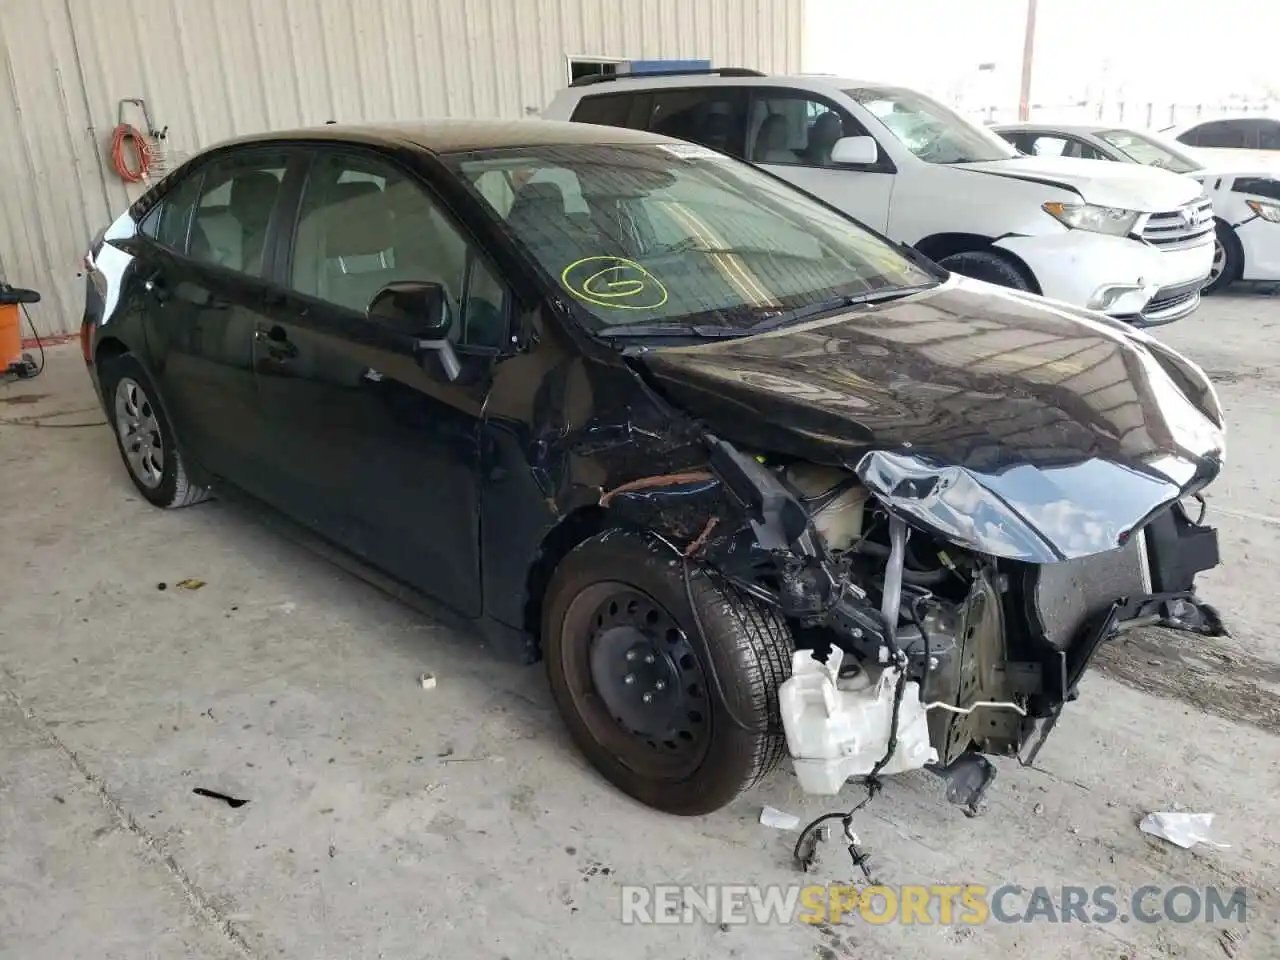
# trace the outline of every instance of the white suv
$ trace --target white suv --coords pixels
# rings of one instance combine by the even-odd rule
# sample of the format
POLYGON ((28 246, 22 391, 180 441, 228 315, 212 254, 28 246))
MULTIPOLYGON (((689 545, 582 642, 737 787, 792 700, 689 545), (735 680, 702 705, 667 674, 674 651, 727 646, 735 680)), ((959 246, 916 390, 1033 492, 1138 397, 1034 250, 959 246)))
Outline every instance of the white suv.
POLYGON ((1023 156, 1006 142, 927 97, 909 89, 824 76, 769 76, 737 68, 707 72, 585 78, 560 93, 541 115, 545 118, 645 129, 697 142, 755 163, 958 273, 1094 309, 1142 326, 1170 322, 1194 312, 1213 263, 1214 225, 1211 204, 1194 181, 1165 171, 1093 160, 1023 156))

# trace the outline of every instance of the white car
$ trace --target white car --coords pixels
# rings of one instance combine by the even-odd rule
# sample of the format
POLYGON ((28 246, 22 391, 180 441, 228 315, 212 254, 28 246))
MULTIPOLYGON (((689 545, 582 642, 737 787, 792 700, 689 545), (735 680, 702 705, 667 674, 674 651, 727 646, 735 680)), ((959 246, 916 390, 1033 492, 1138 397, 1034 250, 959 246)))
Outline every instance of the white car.
POLYGON ((1180 126, 1167 128, 1161 131, 1166 136, 1186 146, 1202 149, 1245 150, 1261 150, 1280 154, 1280 119, 1272 117, 1253 115, 1202 120, 1180 126))
POLYGON ((925 96, 905 88, 823 76, 769 76, 746 70, 728 70, 583 78, 561 92, 543 112, 543 117, 651 130, 699 143, 747 160, 804 189, 891 238, 911 246, 954 272, 1092 309, 1144 326, 1173 321, 1194 311, 1213 260, 1212 205, 1194 182, 1166 171, 1064 158, 1026 158, 997 136, 925 96))
POLYGON ((1187 175, 1201 183, 1212 202, 1215 216, 1215 257, 1206 292, 1221 290, 1236 280, 1280 281, 1280 153, 1273 158, 1251 150, 1198 150, 1170 142, 1158 135, 1104 125, 1058 125, 1033 123, 994 126, 999 134, 1023 152, 1035 156, 1072 156, 1144 164, 1187 175))

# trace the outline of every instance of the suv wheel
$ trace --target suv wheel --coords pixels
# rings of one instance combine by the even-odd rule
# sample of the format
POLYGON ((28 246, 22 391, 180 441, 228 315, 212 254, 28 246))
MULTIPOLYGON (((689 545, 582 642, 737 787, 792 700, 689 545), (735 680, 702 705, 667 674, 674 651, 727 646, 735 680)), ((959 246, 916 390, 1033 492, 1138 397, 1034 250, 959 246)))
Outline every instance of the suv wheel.
POLYGON ((1020 269, 1008 258, 998 252, 990 250, 963 251, 938 260, 939 265, 950 271, 972 278, 1008 288, 1024 291, 1031 291, 1031 285, 1020 269))
POLYGON ((1243 249, 1232 227, 1219 219, 1215 223, 1215 235, 1214 258, 1210 274, 1202 291, 1207 294, 1221 291, 1241 277, 1243 270, 1243 249))

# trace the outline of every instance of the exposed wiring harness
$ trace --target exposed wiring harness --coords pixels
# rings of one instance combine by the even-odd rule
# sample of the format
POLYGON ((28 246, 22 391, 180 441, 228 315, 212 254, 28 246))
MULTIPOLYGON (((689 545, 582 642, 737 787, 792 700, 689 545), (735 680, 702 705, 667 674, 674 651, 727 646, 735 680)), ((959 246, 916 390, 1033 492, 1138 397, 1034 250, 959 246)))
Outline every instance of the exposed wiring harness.
POLYGON ((114 129, 110 149, 112 164, 116 173, 127 183, 138 183, 148 179, 156 154, 156 149, 153 142, 149 136, 128 123, 121 122, 114 129), (131 163, 128 156, 131 151, 136 156, 136 165, 131 163))

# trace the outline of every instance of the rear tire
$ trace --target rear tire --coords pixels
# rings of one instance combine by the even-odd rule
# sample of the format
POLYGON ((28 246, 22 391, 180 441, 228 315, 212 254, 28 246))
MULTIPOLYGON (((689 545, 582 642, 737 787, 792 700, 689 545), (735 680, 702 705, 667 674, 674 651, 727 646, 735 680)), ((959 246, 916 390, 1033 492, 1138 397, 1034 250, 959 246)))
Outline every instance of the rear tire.
POLYGON ((961 251, 938 260, 939 265, 948 270, 970 278, 1021 291, 1032 291, 1032 286, 1019 267, 1003 254, 992 250, 961 251))
POLYGON ((99 363, 99 380, 102 386, 108 418, 131 480, 144 498, 154 505, 164 508, 179 508, 200 502, 210 497, 207 489, 192 483, 172 428, 158 400, 159 394, 142 365, 128 353, 107 358, 99 363))
POLYGON ((543 647, 552 694, 575 742, 597 770, 627 794, 656 809, 679 815, 700 815, 719 809, 766 776, 786 752, 778 717, 778 688, 789 674, 793 644, 785 623, 772 611, 748 597, 722 587, 694 565, 686 592, 682 561, 650 537, 612 529, 583 542, 560 563, 549 584, 542 627, 543 647), (705 632, 702 644, 694 633, 699 621, 705 632), (718 676, 725 702, 714 693, 718 676))
POLYGON ((1222 220, 1215 220, 1215 245, 1213 269, 1206 284, 1202 289, 1202 293, 1209 294, 1220 292, 1242 277, 1244 256, 1242 246, 1234 230, 1222 220))

